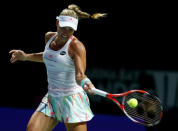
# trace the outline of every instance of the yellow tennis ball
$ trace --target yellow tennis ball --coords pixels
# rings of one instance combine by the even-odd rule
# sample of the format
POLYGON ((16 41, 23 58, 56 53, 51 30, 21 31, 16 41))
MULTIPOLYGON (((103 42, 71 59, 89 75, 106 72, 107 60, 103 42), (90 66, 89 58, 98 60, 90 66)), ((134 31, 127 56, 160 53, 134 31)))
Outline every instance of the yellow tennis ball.
POLYGON ((130 98, 128 102, 127 102, 130 107, 133 108, 137 107, 138 103, 137 99, 133 98, 131 98, 131 100, 130 98))

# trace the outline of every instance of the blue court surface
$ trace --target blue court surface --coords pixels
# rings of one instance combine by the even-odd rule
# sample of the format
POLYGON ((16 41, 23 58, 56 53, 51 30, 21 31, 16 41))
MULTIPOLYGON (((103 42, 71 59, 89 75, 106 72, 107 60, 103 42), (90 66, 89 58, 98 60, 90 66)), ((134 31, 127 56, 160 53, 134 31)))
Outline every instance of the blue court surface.
MULTIPOLYGON (((119 116, 107 115, 95 114, 95 117, 89 122, 88 123, 88 131, 122 131, 120 130, 129 131, 145 131, 145 129, 143 126, 136 124, 124 116, 119 116)), ((4 107, 0 107, 0 131, 25 131, 29 119, 34 111, 35 110, 27 109, 9 108, 4 107)), ((66 131, 65 128, 64 124, 58 124, 58 126, 52 131, 66 131)))

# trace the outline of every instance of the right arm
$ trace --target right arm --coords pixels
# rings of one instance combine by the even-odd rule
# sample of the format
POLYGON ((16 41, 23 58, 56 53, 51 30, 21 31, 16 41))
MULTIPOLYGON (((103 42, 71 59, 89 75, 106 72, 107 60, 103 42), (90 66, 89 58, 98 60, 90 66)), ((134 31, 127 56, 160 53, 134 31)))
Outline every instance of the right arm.
POLYGON ((12 51, 8 52, 12 54, 10 61, 12 63, 13 63, 19 60, 20 61, 28 61, 39 62, 43 62, 43 52, 37 53, 32 53, 28 54, 21 50, 10 50, 12 51))
MULTIPOLYGON (((10 61, 12 63, 13 63, 19 60, 20 61, 28 61, 39 62, 43 62, 43 52, 36 53, 32 53, 28 54, 21 50, 12 50, 8 53, 12 54, 10 61)), ((52 32, 47 32, 45 35, 45 43, 47 43, 47 41, 56 33, 52 32)))

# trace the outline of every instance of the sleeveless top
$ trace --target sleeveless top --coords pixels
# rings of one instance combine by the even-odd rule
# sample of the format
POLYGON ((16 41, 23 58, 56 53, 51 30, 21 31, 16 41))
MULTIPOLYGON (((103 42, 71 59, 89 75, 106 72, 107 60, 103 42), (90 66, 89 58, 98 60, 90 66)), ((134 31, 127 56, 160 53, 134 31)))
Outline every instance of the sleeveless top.
POLYGON ((83 88, 77 84, 75 77, 75 67, 74 62, 71 58, 68 53, 68 48, 73 38, 73 36, 71 36, 71 37, 62 48, 56 51, 52 50, 49 46, 50 44, 54 39, 57 35, 57 33, 52 37, 50 38, 45 47, 45 49, 43 53, 43 60, 45 64, 47 70, 48 88, 48 94, 54 96, 64 96, 74 94, 83 91, 83 88))

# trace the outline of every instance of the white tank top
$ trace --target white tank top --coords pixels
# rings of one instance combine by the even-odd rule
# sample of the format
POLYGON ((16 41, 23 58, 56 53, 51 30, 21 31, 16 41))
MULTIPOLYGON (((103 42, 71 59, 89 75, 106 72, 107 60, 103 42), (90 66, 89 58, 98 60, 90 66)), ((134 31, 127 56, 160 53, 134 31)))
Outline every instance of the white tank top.
POLYGON ((75 67, 74 62, 71 58, 68 53, 68 47, 71 42, 73 38, 73 36, 71 36, 71 37, 62 48, 56 51, 53 50, 49 48, 50 43, 52 42, 57 35, 57 33, 52 37, 50 38, 45 47, 45 49, 43 53, 43 59, 47 70, 48 88, 48 94, 52 95, 53 96, 63 96, 77 93, 83 91, 82 87, 80 86, 76 83, 75 74, 75 67))

